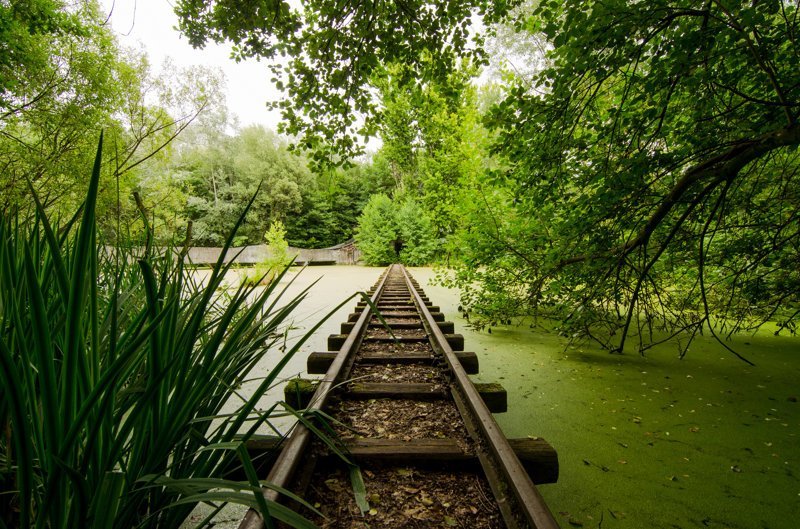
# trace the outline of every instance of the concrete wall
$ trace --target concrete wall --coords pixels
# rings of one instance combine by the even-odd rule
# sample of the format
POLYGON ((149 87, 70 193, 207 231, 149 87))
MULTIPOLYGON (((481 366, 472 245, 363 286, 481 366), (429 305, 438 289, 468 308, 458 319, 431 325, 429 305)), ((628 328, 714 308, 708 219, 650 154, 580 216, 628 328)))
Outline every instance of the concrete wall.
MULTIPOLYGON (((289 247, 288 251, 289 255, 296 255, 296 264, 356 264, 360 258, 360 252, 351 241, 334 247, 321 249, 308 249, 289 247)), ((263 261, 270 255, 266 245, 254 245, 236 248, 230 248, 226 254, 225 259, 226 264, 231 261, 244 265, 251 265, 263 261)), ((222 250, 220 247, 193 247, 188 252, 187 261, 197 265, 214 264, 217 260, 222 250)))

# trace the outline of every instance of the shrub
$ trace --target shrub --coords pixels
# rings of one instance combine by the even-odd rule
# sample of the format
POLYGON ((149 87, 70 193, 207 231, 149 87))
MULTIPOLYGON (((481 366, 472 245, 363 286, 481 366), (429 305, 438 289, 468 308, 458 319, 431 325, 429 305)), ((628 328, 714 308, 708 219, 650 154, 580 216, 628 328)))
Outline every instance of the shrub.
POLYGON ((399 203, 382 194, 372 196, 359 219, 356 240, 365 263, 376 266, 384 266, 398 261, 414 267, 430 263, 433 259, 438 246, 435 229, 429 217, 417 202, 410 198, 406 198, 399 203))
POLYGON ((255 266, 253 272, 247 276, 246 281, 251 284, 258 284, 260 285, 269 284, 279 273, 292 264, 297 255, 290 255, 288 249, 288 243, 286 239, 286 231, 283 222, 276 220, 271 223, 269 228, 264 237, 267 247, 267 254, 266 258, 255 266))

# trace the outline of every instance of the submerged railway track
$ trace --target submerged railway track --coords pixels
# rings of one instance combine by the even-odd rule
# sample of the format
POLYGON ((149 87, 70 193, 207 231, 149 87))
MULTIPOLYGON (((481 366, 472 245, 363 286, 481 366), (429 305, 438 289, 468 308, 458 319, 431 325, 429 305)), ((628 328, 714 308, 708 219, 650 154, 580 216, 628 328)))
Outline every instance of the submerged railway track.
MULTIPOLYGON (((453 334, 453 323, 446 322, 405 269, 399 265, 390 266, 370 291, 371 303, 361 302, 342 327, 342 334, 329 337, 329 351, 312 354, 308 360, 308 373, 326 375, 307 391, 307 399, 298 391, 296 406, 323 412, 348 458, 359 466, 366 492, 359 507, 351 488, 350 468, 307 428, 299 423, 283 445, 265 480, 293 491, 322 512, 324 519, 308 511, 304 514, 322 528, 408 528, 459 527, 474 529, 515 528, 551 529, 559 527, 534 484, 556 481, 559 469, 555 451, 542 439, 506 440, 491 413, 504 410, 504 392, 496 387, 475 386, 466 375, 478 372, 477 356, 463 352, 463 337, 453 334)), ((261 529, 264 525, 258 512, 250 510, 240 524, 240 529, 261 529)), ((283 501, 274 490, 264 489, 266 498, 283 501)))

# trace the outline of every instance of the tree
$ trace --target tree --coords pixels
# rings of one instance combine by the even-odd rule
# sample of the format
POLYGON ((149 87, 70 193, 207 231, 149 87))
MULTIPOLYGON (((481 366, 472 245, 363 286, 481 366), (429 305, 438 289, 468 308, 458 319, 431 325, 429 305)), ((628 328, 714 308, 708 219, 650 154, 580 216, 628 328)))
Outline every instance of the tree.
POLYGON ((177 218, 176 203, 184 190, 176 179, 154 178, 152 169, 169 144, 203 112, 219 111, 224 106, 218 73, 202 67, 180 69, 169 63, 155 73, 143 53, 120 48, 95 0, 69 3, 43 0, 28 0, 0 5, 0 168, 0 209, 16 210, 23 215, 32 213, 30 187, 41 197, 47 210, 56 218, 68 219, 81 204, 86 172, 94 153, 94 137, 103 129, 108 143, 98 200, 99 232, 109 242, 142 236, 144 230, 133 192, 137 192, 145 206, 159 201, 160 209, 150 208, 151 228, 169 228, 166 238, 185 227, 177 218))
POLYGON ((5 2, 0 5, 0 109, 3 113, 18 112, 42 95, 36 89, 50 86, 58 80, 53 74, 50 58, 51 51, 50 46, 51 39, 60 36, 79 36, 85 34, 86 28, 81 19, 80 12, 66 12, 63 2, 57 0, 26 0, 13 2, 5 2))
POLYGON ((28 184, 29 180, 48 206, 65 196, 63 212, 74 211, 73 206, 79 204, 83 187, 78 191, 79 173, 83 173, 92 160, 94 135, 88 133, 105 127, 113 122, 112 113, 119 106, 120 90, 113 78, 123 68, 111 33, 100 26, 98 9, 94 2, 83 3, 68 11, 62 2, 30 1, 0 6, 2 21, 3 40, 2 89, 0 96, 0 157, 4 179, 0 185, 0 204, 5 208, 25 208, 30 206, 28 184))
POLYGON ((471 33, 472 17, 477 14, 487 26, 508 11, 509 3, 477 0, 430 3, 418 0, 396 3, 343 2, 328 0, 305 1, 299 10, 284 0, 267 4, 255 2, 233 2, 225 0, 180 0, 176 6, 181 29, 193 46, 201 46, 210 40, 218 42, 229 41, 233 43, 235 57, 275 58, 286 55, 287 61, 273 61, 271 67, 279 87, 286 92, 287 97, 273 105, 281 110, 286 121, 285 132, 302 136, 301 146, 315 150, 315 160, 336 159, 335 153, 351 154, 359 150, 355 135, 372 133, 378 114, 371 87, 372 75, 388 64, 405 64, 410 66, 410 78, 443 78, 453 69, 456 57, 466 55, 478 59, 481 55, 480 37, 471 33))
POLYGON ((398 261, 411 266, 418 266, 428 264, 432 261, 438 248, 435 230, 430 219, 417 202, 408 197, 394 201, 384 194, 372 195, 360 216, 356 237, 356 241, 365 263, 375 266, 384 266, 398 261))
POLYGON ((372 196, 362 212, 356 234, 356 241, 363 260, 366 264, 374 266, 384 266, 396 262, 398 258, 397 246, 399 242, 393 201, 387 196, 380 193, 372 196))
MULTIPOLYGON (((493 220, 481 225, 493 250, 479 250, 468 256, 469 267, 484 267, 475 275, 462 268, 462 284, 479 278, 492 294, 511 298, 504 305, 547 310, 562 320, 569 331, 593 337, 619 352, 630 330, 638 330, 645 342, 659 339, 651 331, 730 333, 777 316, 786 328, 800 315, 800 275, 794 263, 800 256, 800 202, 797 195, 800 89, 797 5, 789 2, 658 1, 643 3, 621 0, 610 2, 542 2, 531 17, 519 21, 518 27, 544 34, 553 47, 533 87, 523 81, 509 88, 505 101, 494 110, 490 121, 501 133, 500 151, 512 168, 495 179, 504 197, 493 220)), ((479 295, 478 306, 490 297, 479 295)))
POLYGON ((270 225, 268 230, 264 235, 264 241, 267 247, 267 256, 260 262, 256 263, 253 271, 248 273, 247 281, 251 283, 256 283, 264 285, 268 285, 288 267, 297 256, 290 254, 288 249, 289 245, 286 239, 286 231, 283 223, 279 220, 275 220, 270 225))
POLYGON ((330 168, 323 172, 314 172, 314 184, 302 189, 303 199, 302 211, 286 219, 287 235, 292 245, 309 248, 317 248, 334 246, 353 238, 358 218, 371 195, 383 189, 382 182, 376 180, 376 173, 370 170, 371 166, 364 163, 359 163, 347 168, 330 168))
POLYGON ((304 159, 289 152, 284 140, 261 126, 249 126, 232 137, 221 134, 212 142, 194 147, 185 144, 171 170, 185 172, 188 176, 189 189, 186 214, 193 221, 194 239, 198 245, 221 245, 235 222, 238 214, 255 194, 260 190, 244 224, 237 234, 236 245, 261 243, 263 234, 274 220, 283 221, 299 212, 302 206, 302 191, 313 186, 313 178, 307 167, 304 159))
POLYGON ((396 219, 400 245, 399 257, 402 263, 411 266, 423 266, 431 263, 439 247, 436 229, 430 217, 416 201, 407 198, 401 204, 397 212, 396 219))
POLYGON ((380 91, 382 116, 379 130, 383 144, 378 154, 373 160, 373 170, 389 175, 393 181, 395 194, 412 197, 424 206, 440 237, 446 237, 454 232, 458 223, 456 205, 462 188, 475 172, 483 169, 482 164, 486 156, 485 143, 479 137, 487 132, 480 124, 480 117, 477 110, 477 90, 470 84, 476 69, 465 63, 444 79, 424 81, 409 79, 406 65, 391 65, 385 69, 383 76, 375 82, 380 91))

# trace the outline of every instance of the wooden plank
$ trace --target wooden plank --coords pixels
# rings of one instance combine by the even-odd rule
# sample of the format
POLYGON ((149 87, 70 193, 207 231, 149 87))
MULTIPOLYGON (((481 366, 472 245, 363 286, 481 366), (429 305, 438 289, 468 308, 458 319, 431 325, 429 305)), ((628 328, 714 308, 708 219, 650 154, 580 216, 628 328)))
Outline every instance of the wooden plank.
POLYGON ((438 386, 432 383, 384 383, 362 382, 353 382, 348 384, 347 397, 355 399, 394 398, 416 400, 433 400, 443 398, 446 394, 440 385, 438 386))
MULTIPOLYGON (((410 463, 416 460, 439 461, 470 461, 475 457, 463 451, 454 439, 415 439, 409 440, 365 438, 346 442, 350 454, 356 459, 410 463)), ((507 439, 509 444, 534 483, 539 484, 556 483, 559 476, 559 465, 557 452, 545 439, 536 437, 507 439)), ((277 455, 276 450, 284 439, 277 436, 255 436, 244 443, 251 458, 258 467, 261 475, 268 472, 277 455)), ((246 476, 238 464, 233 466, 226 476, 226 479, 245 480, 246 476)))
POLYGON ((299 378, 295 378, 287 382, 284 388, 284 400, 288 405, 294 409, 303 409, 308 406, 317 388, 319 381, 299 378))
POLYGON ((466 373, 467 374, 479 374, 479 360, 475 352, 469 352, 459 351, 454 353, 456 357, 466 373))
POLYGON ((445 315, 442 313, 438 311, 432 311, 431 310, 430 315, 433 321, 438 322, 446 321, 445 320, 445 315))
POLYGON ((527 437, 525 438, 516 438, 508 439, 508 442, 520 461, 523 467, 535 484, 541 484, 556 483, 559 476, 559 465, 558 456, 556 450, 544 439, 536 437, 527 437))
MULTIPOLYGON (((393 321, 389 318, 384 317, 389 328, 393 329, 419 329, 421 332, 424 327, 421 321, 415 322, 401 322, 393 321)), ((349 334, 352 330, 354 328, 355 322, 344 322, 340 324, 340 330, 341 334, 349 334)), ((385 325, 375 318, 368 323, 369 329, 385 329, 385 325)), ((448 327, 452 333, 453 327, 451 322, 444 322, 444 324, 450 323, 451 327, 448 327)))
POLYGON ((480 395, 490 412, 495 413, 503 413, 507 411, 507 392, 503 386, 497 383, 476 383, 474 384, 480 395))
POLYGON ((464 336, 460 334, 445 334, 443 333, 446 340, 450 347, 454 351, 464 351, 464 336))
POLYGON ((349 335, 347 334, 332 334, 328 336, 327 342, 327 346, 329 350, 336 351, 340 350, 347 339, 349 335))
POLYGON ((381 313, 388 311, 405 311, 414 310, 415 306, 414 304, 390 303, 392 304, 378 304, 377 307, 381 313))
MULTIPOLYGON (((394 321, 385 318, 386 325, 392 330, 399 329, 414 329, 423 332, 423 325, 421 321, 413 322, 404 322, 394 321)), ((382 323, 376 319, 369 323, 369 327, 371 330, 380 329, 384 329, 386 328, 383 323, 382 323)))
POLYGON ((379 334, 375 333, 367 334, 364 338, 364 342, 379 342, 402 343, 411 343, 428 342, 428 336, 423 333, 417 333, 403 336, 397 335, 393 337, 384 331, 379 334))
MULTIPOLYGON (((361 356, 361 361, 367 364, 385 364, 390 363, 405 364, 422 363, 427 361, 431 361, 435 358, 428 353, 410 353, 399 355, 395 353, 366 353, 361 356)), ((307 370, 309 374, 324 374, 337 353, 335 352, 315 352, 310 355, 307 364, 307 370)), ((455 352, 456 357, 460 362, 467 374, 479 374, 479 360, 475 352, 455 352)))
POLYGON ((338 352, 334 351, 325 351, 323 352, 313 352, 308 356, 306 369, 309 374, 325 374, 334 360, 338 352))
POLYGON ((420 352, 400 354, 391 352, 383 353, 379 352, 373 353, 364 353, 360 358, 361 362, 365 364, 403 364, 426 363, 430 363, 434 361, 434 357, 429 353, 420 352))
MULTIPOLYGON (((380 312, 382 317, 387 318, 391 318, 395 317, 399 318, 410 317, 419 317, 419 315, 416 311, 404 310, 387 311, 381 310, 380 312)), ((443 313, 439 312, 433 312, 431 314, 434 321, 441 322, 445 322, 445 317, 443 313)), ((348 321, 354 321, 358 319, 360 312, 352 313, 348 316, 348 321)))
POLYGON ((417 462, 421 460, 436 461, 453 461, 475 459, 474 455, 466 453, 454 439, 413 439, 408 441, 393 439, 359 439, 345 443, 350 455, 359 460, 375 460, 397 462, 417 462))
MULTIPOLYGON (((444 321, 442 322, 437 322, 438 325, 441 331, 445 334, 453 334, 455 331, 454 322, 448 321, 444 321)), ((421 323, 420 326, 422 326, 421 323)))

